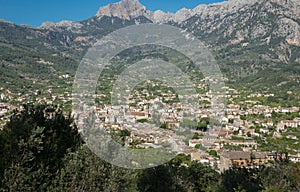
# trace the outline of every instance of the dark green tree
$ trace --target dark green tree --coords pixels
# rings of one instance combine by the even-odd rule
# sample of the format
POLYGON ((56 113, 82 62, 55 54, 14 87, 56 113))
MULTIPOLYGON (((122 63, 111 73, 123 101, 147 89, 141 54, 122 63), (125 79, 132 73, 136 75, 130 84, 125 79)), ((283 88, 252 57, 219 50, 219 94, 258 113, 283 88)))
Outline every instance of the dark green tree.
POLYGON ((87 146, 83 145, 77 151, 69 153, 63 160, 63 166, 56 176, 53 180, 52 185, 48 187, 48 191, 105 191, 109 192, 120 191, 120 192, 127 191, 133 191, 135 188, 135 180, 137 172, 130 170, 114 166, 102 160, 97 156, 89 150, 87 146))
MULTIPOLYGON (((69 116, 65 116, 58 108, 51 106, 30 106, 26 105, 22 111, 15 111, 8 122, 0 133, 1 141, 2 146, 0 150, 1 157, 0 158, 1 165, 0 170, 0 176, 1 182, 4 177, 4 173, 8 173, 11 175, 19 175, 18 170, 22 170, 30 168, 33 172, 38 171, 39 167, 43 167, 48 172, 53 175, 60 169, 62 160, 68 151, 74 150, 81 142, 81 140, 76 127, 74 126, 72 118, 69 116), (31 163, 23 164, 24 159, 32 159, 31 163), (33 138, 40 142, 32 142, 33 138), (12 173, 14 169, 16 172, 12 173)), ((46 183, 51 182, 48 179, 46 183)), ((25 180, 26 178, 18 177, 25 180)), ((10 179, 6 177, 5 180, 10 179)))
POLYGON ((49 183, 50 173, 48 167, 42 163, 36 162, 36 157, 43 149, 42 144, 43 146, 43 140, 42 142, 44 128, 38 127, 32 131, 32 134, 29 139, 25 142, 22 139, 19 143, 19 147, 17 152, 19 156, 16 156, 14 160, 9 167, 5 169, 4 175, 3 184, 0 190, 7 191, 37 191, 46 190, 46 188, 49 183))
POLYGON ((268 191, 300 191, 300 167, 295 164, 283 162, 275 162, 274 166, 268 167, 263 167, 259 174, 259 176, 265 189, 268 191))
POLYGON ((142 192, 169 192, 176 191, 176 189, 174 181, 172 169, 169 165, 160 165, 160 166, 144 170, 140 176, 137 184, 138 190, 142 192))
POLYGON ((222 192, 226 191, 227 192, 234 192, 238 189, 242 190, 246 190, 248 192, 256 192, 263 189, 262 186, 261 182, 257 175, 258 175, 259 171, 258 169, 235 168, 234 168, 232 168, 222 173, 220 182, 220 186, 218 191, 222 192))

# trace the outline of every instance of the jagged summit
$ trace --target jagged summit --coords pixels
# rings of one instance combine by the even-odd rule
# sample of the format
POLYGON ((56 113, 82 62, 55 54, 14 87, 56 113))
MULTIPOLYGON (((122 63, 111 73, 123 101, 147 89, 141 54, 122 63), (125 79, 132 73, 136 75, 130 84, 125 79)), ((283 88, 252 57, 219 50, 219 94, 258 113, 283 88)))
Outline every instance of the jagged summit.
POLYGON ((106 6, 100 8, 96 15, 98 17, 107 16, 114 17, 118 17, 122 19, 127 19, 127 20, 138 17, 139 16, 144 16, 148 15, 150 11, 147 11, 146 7, 141 4, 138 0, 122 0, 122 1, 112 4, 110 4, 106 6))
MULTIPOLYGON (((288 9, 292 15, 300 17, 300 5, 299 0, 231 0, 205 5, 207 4, 201 4, 196 7, 192 9, 183 8, 179 10, 175 13, 165 12, 161 10, 152 11, 145 9, 147 8, 138 1, 140 0, 122 0, 119 2, 100 7, 98 13, 97 11, 96 17, 101 18, 104 16, 113 17, 117 17, 123 20, 130 20, 135 19, 142 16, 155 23, 167 23, 172 22, 180 24, 195 16, 199 17, 203 20, 209 18, 213 19, 217 14, 221 20, 222 19, 229 15, 236 13, 240 11, 245 10, 257 3, 261 4, 266 3, 268 4, 273 3, 277 4, 288 9)), ((45 28, 62 27, 70 29, 76 29, 81 27, 80 22, 63 21, 58 23, 45 22, 40 28, 45 28)))
POLYGON ((226 9, 236 9, 246 4, 254 3, 259 0, 231 0, 213 4, 207 5, 202 4, 193 9, 188 9, 184 8, 180 10, 175 13, 165 12, 158 10, 153 12, 149 10, 137 0, 121 0, 120 2, 114 3, 100 8, 96 15, 98 17, 108 16, 111 17, 117 17, 121 19, 128 20, 136 18, 140 16, 143 16, 151 20, 156 23, 166 23, 171 21, 175 22, 180 23, 184 21, 197 14, 199 14, 204 11, 210 11, 214 8, 216 12, 221 6, 222 8, 226 7, 226 9))
POLYGON ((160 10, 153 12, 149 10, 137 0, 122 0, 122 1, 102 7, 100 7, 100 8, 96 15, 98 17, 108 16, 111 17, 117 17, 121 19, 128 20, 141 16, 143 16, 157 23, 162 23, 170 21, 181 22, 185 20, 193 15, 191 10, 184 8, 178 11, 176 14, 172 13, 166 13, 160 10))

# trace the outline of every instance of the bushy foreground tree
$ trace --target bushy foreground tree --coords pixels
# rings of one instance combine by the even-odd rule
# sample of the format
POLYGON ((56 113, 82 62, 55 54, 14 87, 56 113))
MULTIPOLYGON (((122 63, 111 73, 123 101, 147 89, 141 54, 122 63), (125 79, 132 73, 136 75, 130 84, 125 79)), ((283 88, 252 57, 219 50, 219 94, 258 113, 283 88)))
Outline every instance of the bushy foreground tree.
MULTIPOLYGON (((23 111, 15 111, 8 122, 0 133, 1 142, 0 151, 1 154, 0 159, 0 173, 1 185, 4 190, 15 191, 14 189, 21 191, 22 187, 30 186, 33 191, 44 189, 51 181, 52 176, 61 168, 63 157, 70 151, 75 150, 81 141, 76 127, 74 126, 72 118, 65 116, 58 108, 50 106, 24 106, 23 111)), ((28 190, 23 191, 29 191, 29 187, 28 190)))
POLYGON ((122 168, 117 167, 105 162, 89 150, 87 146, 83 145, 76 151, 68 154, 64 159, 63 163, 64 165, 53 180, 52 185, 48 187, 48 191, 103 191, 108 192, 121 191, 119 192, 128 191, 132 191, 135 187, 135 179, 137 175, 136 171, 129 170, 122 168))

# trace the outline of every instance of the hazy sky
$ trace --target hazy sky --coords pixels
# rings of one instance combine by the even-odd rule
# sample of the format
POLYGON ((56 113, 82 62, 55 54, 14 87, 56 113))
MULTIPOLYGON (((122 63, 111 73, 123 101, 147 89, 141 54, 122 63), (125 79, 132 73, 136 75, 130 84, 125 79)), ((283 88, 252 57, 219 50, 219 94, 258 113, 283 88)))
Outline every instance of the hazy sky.
MULTIPOLYGON (((66 20, 79 21, 89 18, 95 15, 100 6, 103 6, 112 3, 120 1, 118 0, 0 0, 0 19, 7 20, 19 24, 25 24, 33 26, 39 26, 42 22, 47 21, 57 22, 62 20, 66 20)), ((200 4, 208 4, 216 2, 225 1, 223 0, 139 0, 144 5, 150 10, 156 10, 160 9, 169 12, 175 12, 180 9, 184 7, 189 8, 193 8, 200 4)))

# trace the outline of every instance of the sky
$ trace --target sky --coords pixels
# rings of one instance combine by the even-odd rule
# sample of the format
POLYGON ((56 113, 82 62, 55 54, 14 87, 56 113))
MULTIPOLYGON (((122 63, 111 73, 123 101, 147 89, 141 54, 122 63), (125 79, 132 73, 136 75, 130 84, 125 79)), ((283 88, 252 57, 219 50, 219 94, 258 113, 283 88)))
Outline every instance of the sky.
MULTIPOLYGON (((104 6, 108 4, 120 1, 121 0, 0 0, 0 19, 6 20, 18 24, 25 24, 31 26, 40 26, 44 21, 58 22, 62 20, 81 21, 89 18, 95 15, 98 10, 100 6, 104 6)), ((191 9, 195 7, 200 4, 210 4, 216 2, 225 1, 223 0, 140 0, 140 2, 150 10, 154 11, 159 9, 168 12, 175 12, 183 7, 191 9)))

